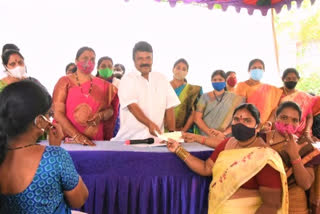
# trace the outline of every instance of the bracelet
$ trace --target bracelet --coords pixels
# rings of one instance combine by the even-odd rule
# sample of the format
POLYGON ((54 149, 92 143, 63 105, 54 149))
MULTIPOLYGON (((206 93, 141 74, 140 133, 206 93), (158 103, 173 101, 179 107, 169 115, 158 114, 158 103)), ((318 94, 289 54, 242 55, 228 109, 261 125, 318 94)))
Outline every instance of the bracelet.
POLYGON ((300 159, 302 158, 300 157, 296 159, 291 161, 291 164, 294 165, 299 163, 303 160, 300 159))
POLYGON ((103 115, 103 112, 101 112, 100 111, 99 116, 100 121, 104 120, 104 117, 100 114, 102 113, 103 115))
POLYGON ((185 161, 190 155, 190 153, 181 146, 179 146, 175 152, 178 157, 182 160, 185 161))
POLYGON ((206 138, 203 136, 201 142, 201 144, 205 145, 206 138))

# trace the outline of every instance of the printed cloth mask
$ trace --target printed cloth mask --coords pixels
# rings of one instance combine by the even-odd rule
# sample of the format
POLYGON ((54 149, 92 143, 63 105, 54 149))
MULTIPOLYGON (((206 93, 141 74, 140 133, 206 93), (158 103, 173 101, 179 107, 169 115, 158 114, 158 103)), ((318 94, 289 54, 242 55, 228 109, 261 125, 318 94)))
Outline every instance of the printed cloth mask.
POLYGON ((26 67, 24 66, 16 66, 16 67, 12 69, 6 68, 7 72, 9 76, 14 77, 20 79, 26 78, 27 76, 26 71, 26 67))
POLYGON ((113 72, 110 68, 106 68, 104 69, 100 69, 98 72, 100 76, 104 78, 108 78, 112 76, 113 72))
POLYGON ((261 80, 263 76, 264 70, 260 69, 253 69, 250 71, 250 75, 253 80, 259 81, 261 80))
POLYGON ((212 84, 213 88, 217 91, 219 91, 223 90, 226 86, 226 82, 212 82, 212 84))
POLYGON ((294 89, 296 87, 297 83, 296 81, 287 81, 289 82, 284 82, 285 87, 289 89, 294 89))
POLYGON ((255 130, 257 129, 253 128, 250 128, 246 126, 241 123, 237 123, 239 124, 232 125, 232 135, 239 141, 245 141, 251 138, 256 135, 255 130))
POLYGON ((227 79, 227 83, 230 87, 234 87, 237 83, 237 78, 233 76, 232 76, 227 79))
POLYGON ((295 134, 297 130, 297 127, 294 126, 290 124, 285 124, 281 122, 276 122, 275 125, 276 130, 281 134, 283 135, 287 133, 288 134, 295 134))
POLYGON ((90 74, 94 69, 94 63, 90 60, 86 62, 77 62, 77 66, 79 70, 80 70, 84 73, 86 74, 90 74))

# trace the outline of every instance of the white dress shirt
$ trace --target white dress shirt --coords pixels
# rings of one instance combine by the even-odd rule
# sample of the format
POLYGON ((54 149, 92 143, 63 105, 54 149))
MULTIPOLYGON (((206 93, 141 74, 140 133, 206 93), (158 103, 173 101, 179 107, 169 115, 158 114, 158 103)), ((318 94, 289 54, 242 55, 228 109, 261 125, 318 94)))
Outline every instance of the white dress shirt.
POLYGON ((164 121, 165 111, 171 107, 175 107, 180 104, 180 101, 166 77, 162 73, 150 71, 148 80, 143 77, 139 71, 134 71, 124 75, 121 80, 118 92, 120 103, 120 129, 117 135, 111 140, 115 141, 119 141, 135 139, 143 139, 153 137, 149 132, 148 127, 138 121, 132 113, 128 110, 128 105, 136 103, 147 117, 157 125, 163 133, 164 127, 164 121))

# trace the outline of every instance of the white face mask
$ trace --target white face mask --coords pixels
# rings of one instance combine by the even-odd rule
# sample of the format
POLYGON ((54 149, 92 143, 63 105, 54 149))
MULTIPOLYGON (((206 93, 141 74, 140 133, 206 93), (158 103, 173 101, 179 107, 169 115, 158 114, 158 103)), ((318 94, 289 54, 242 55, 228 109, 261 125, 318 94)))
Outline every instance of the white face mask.
POLYGON ((7 72, 9 76, 14 77, 20 79, 26 78, 27 76, 26 71, 26 67, 24 66, 18 66, 12 69, 7 68, 7 72))

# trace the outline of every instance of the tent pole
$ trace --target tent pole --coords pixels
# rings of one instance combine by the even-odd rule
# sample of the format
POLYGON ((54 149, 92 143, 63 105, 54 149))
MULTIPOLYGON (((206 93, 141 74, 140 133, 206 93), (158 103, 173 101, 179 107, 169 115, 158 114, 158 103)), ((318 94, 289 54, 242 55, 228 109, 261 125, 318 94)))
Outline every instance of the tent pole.
POLYGON ((278 74, 280 75, 280 71, 279 58, 279 54, 278 45, 276 33, 275 27, 274 18, 275 9, 273 8, 271 8, 271 14, 272 30, 274 43, 275 51, 276 62, 278 74))

